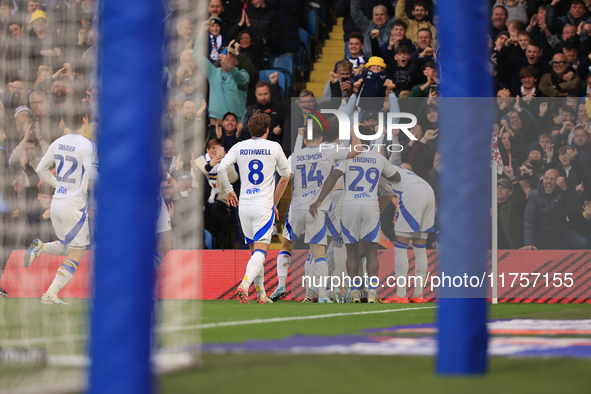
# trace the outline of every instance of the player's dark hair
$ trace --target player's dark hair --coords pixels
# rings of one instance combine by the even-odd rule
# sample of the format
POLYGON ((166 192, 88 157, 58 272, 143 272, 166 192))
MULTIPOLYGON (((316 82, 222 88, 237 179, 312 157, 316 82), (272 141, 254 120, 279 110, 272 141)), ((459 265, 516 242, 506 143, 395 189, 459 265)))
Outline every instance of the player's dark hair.
POLYGON ((324 130, 322 136, 324 142, 331 142, 336 141, 339 137, 339 125, 338 118, 334 115, 324 115, 328 128, 324 130))
POLYGON ((85 123, 85 118, 87 121, 88 115, 88 110, 85 104, 80 103, 76 103, 67 110, 64 118, 64 122, 69 129, 73 132, 79 130, 83 127, 85 123))
POLYGON ((262 137, 267 131, 270 126, 270 117, 266 114, 260 111, 261 110, 256 110, 250 118, 248 122, 248 128, 250 133, 252 137, 262 137))
POLYGON ((41 194, 51 196, 54 194, 55 190, 55 188, 50 185, 46 182, 42 182, 38 187, 38 191, 40 195, 41 194))
POLYGON ((304 135, 304 139, 309 142, 315 140, 319 139, 322 135, 322 129, 320 125, 317 124, 319 123, 313 122, 312 125, 312 134, 311 138, 307 138, 309 137, 308 131, 308 128, 305 129, 304 135))

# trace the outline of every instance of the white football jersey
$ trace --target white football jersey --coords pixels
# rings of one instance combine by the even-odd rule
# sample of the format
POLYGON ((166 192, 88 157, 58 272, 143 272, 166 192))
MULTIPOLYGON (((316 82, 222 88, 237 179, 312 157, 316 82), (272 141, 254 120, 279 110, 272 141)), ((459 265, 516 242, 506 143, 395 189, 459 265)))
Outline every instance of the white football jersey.
POLYGON ((377 197, 379 188, 380 178, 382 174, 386 177, 390 177, 396 174, 397 170, 395 166, 389 163, 385 157, 375 151, 361 152, 359 155, 347 160, 340 161, 336 168, 345 174, 344 186, 343 205, 352 204, 357 204, 370 205, 379 210, 378 198, 377 197))
MULTIPOLYGON (((291 172, 293 176, 292 184, 293 188, 292 193, 292 209, 308 209, 317 198, 325 181, 338 161, 345 160, 349 152, 346 148, 339 149, 323 148, 321 151, 319 146, 310 146, 295 152, 290 156, 291 166, 291 172)), ((332 198, 329 194, 324 200, 319 210, 327 211, 330 207, 332 198)))
POLYGON ((95 180, 97 176, 98 158, 95 144, 82 135, 77 133, 73 133, 61 137, 52 143, 38 165, 36 170, 39 176, 48 182, 51 186, 55 187, 54 199, 66 199, 72 201, 78 209, 82 209, 86 206, 87 200, 87 192, 89 180, 95 180), (56 177, 49 170, 55 165, 56 169, 56 177))
POLYGON ((387 194, 391 194, 395 195, 401 200, 404 191, 408 189, 411 185, 418 184, 424 184, 430 187, 427 181, 426 181, 411 171, 396 165, 393 165, 396 169, 400 175, 401 181, 397 183, 393 183, 386 180, 387 179, 382 179, 380 186, 385 190, 387 194))
POLYGON ((275 175, 276 169, 281 177, 289 177, 289 165, 281 147, 279 143, 260 138, 253 138, 235 144, 222 160, 218 168, 218 174, 223 186, 228 194, 233 190, 227 175, 228 168, 237 162, 241 182, 240 205, 253 205, 272 208, 275 185, 275 175))

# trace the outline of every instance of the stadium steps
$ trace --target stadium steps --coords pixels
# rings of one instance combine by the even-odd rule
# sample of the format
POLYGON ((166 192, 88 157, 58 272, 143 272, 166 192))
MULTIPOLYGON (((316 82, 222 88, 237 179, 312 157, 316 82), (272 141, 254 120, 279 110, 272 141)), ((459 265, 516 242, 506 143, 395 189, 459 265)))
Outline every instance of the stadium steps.
POLYGON ((310 74, 310 82, 307 83, 305 88, 312 91, 316 97, 321 97, 323 93, 326 83, 329 79, 329 73, 334 70, 335 63, 343 59, 344 59, 344 45, 343 36, 344 32, 342 26, 343 18, 338 18, 329 35, 329 39, 325 40, 322 49, 322 54, 313 65, 313 69, 310 74))

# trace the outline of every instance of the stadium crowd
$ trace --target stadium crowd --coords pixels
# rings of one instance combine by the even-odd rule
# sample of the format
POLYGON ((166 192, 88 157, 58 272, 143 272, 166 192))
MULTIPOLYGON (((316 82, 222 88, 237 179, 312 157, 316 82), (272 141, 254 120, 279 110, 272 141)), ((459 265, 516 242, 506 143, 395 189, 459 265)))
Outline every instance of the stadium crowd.
MULTIPOLYGON (((403 154, 389 155, 389 161, 415 171, 436 190, 441 157, 437 152, 439 84, 438 54, 436 0, 338 0, 321 2, 328 28, 333 14, 343 18, 345 56, 326 77, 326 88, 322 99, 306 89, 299 92, 297 111, 292 111, 278 80, 281 70, 259 81, 259 71, 273 68, 268 60, 281 54, 294 58, 300 50, 299 27, 305 27, 307 9, 319 13, 319 4, 297 0, 209 0, 207 23, 197 24, 193 16, 194 0, 169 0, 165 20, 170 46, 166 70, 167 102, 163 117, 162 194, 169 209, 173 230, 173 249, 194 248, 182 223, 191 219, 190 213, 204 206, 205 245, 210 248, 229 248, 236 242, 245 248, 236 209, 229 206, 217 180, 217 165, 235 143, 250 138, 247 121, 257 109, 271 116, 269 139, 278 142, 289 157, 299 127, 305 126, 309 107, 342 108, 359 97, 385 97, 392 91, 397 95, 401 110, 417 114, 419 122, 411 131, 419 141, 411 141, 402 133, 396 133, 392 142, 404 146, 403 154), (205 127, 205 151, 190 151, 197 126, 205 127), (199 72, 208 80, 207 90, 199 86, 199 72)), ((498 183, 498 236, 500 249, 587 249, 591 238, 591 101, 588 97, 591 81, 591 0, 491 0, 490 67, 496 90, 498 147, 505 167, 498 183)), ((0 0, 0 208, 2 224, 0 265, 4 265, 13 249, 25 249, 34 237, 55 239, 48 210, 54 190, 40 181, 34 169, 52 141, 69 132, 67 110, 80 101, 88 108, 91 140, 98 123, 96 73, 97 3, 93 0, 0 0)), ((375 112, 359 104, 364 113, 363 123, 373 128, 378 124, 375 112)), ((238 172, 228 174, 239 192, 238 172)), ((429 240, 429 248, 437 247, 435 238, 429 240)))

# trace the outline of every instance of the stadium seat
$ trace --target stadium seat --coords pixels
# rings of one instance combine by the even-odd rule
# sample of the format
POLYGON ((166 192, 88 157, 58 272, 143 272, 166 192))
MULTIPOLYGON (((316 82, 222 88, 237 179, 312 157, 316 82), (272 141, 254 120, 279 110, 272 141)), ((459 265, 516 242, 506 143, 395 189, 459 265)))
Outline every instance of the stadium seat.
POLYGON ((270 83, 270 75, 278 71, 278 82, 279 85, 282 90, 282 94, 284 98, 287 98, 287 90, 288 92, 287 80, 284 74, 278 70, 263 70, 259 71, 259 80, 261 81, 265 81, 270 83))
POLYGON ((293 86, 294 62, 292 58, 286 55, 281 55, 273 59, 272 64, 270 58, 269 60, 272 65, 271 69, 279 70, 285 74, 288 81, 288 85, 289 87, 293 86))
POLYGON ((305 12, 306 18, 306 30, 310 36, 315 37, 316 37, 318 29, 318 17, 316 13, 313 9, 307 7, 305 12))
POLYGON ((299 28, 299 30, 300 42, 304 44, 305 50, 307 52, 308 52, 309 44, 309 35, 307 31, 301 28, 299 28))

